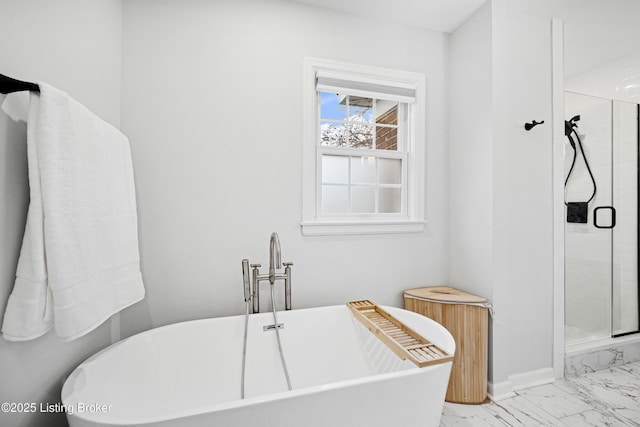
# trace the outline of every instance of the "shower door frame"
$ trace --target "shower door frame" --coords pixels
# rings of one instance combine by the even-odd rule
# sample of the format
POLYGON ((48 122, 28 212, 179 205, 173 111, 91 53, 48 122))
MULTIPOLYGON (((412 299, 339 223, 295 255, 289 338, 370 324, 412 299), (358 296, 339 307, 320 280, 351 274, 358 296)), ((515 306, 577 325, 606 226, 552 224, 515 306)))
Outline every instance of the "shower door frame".
MULTIPOLYGON (((614 314, 612 308, 611 317, 611 338, 617 338, 636 334, 640 333, 640 104, 636 104, 636 186, 636 265, 638 270, 636 279, 637 293, 637 302, 638 316, 636 330, 614 334, 613 331, 613 318, 614 314)), ((611 289, 612 295, 612 302, 613 300, 613 296, 614 288, 613 285, 611 289)), ((612 249, 612 262, 613 262, 614 253, 612 249)), ((613 233, 613 228, 611 232, 613 233)))

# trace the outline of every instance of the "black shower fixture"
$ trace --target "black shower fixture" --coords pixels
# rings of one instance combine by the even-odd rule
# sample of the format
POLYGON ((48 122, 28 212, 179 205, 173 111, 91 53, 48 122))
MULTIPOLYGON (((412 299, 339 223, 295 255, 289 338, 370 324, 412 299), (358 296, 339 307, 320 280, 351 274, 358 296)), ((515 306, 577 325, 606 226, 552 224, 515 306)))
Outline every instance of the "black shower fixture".
POLYGON ((575 150, 575 143, 574 143, 572 138, 570 138, 571 134, 573 130, 577 126, 576 122, 580 120, 580 115, 573 116, 569 121, 565 121, 565 136, 569 137, 571 145, 575 150))
POLYGON ((572 223, 588 223, 588 204, 594 199, 597 189, 596 182, 585 154, 580 137, 576 129, 577 123, 580 119, 580 115, 576 115, 569 120, 565 122, 565 134, 573 151, 573 160, 565 181, 565 191, 572 172, 574 168, 577 156, 578 148, 584 160, 585 165, 593 184, 593 192, 590 198, 585 202, 565 202, 567 209, 567 222, 572 223), (572 134, 577 138, 574 141, 572 134))

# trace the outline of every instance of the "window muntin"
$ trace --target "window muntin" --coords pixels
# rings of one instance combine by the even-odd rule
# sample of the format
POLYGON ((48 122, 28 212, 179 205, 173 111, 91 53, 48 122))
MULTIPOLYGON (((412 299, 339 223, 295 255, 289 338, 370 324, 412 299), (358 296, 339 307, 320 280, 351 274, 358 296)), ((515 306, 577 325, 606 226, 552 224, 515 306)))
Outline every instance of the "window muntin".
POLYGON ((320 145, 330 147, 398 150, 398 127, 399 105, 397 101, 319 91, 320 133, 320 145))
POLYGON ((318 217, 365 215, 386 217, 406 215, 406 182, 407 154, 404 150, 408 104, 393 100, 342 93, 334 93, 317 90, 319 123, 318 127, 319 187, 318 217))

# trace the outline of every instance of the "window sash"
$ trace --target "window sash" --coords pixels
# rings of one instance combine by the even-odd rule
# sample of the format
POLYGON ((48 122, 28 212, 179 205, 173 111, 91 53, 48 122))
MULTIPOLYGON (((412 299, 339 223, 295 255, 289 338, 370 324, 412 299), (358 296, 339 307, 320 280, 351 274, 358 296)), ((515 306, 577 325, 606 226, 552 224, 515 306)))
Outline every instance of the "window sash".
POLYGON ((408 153, 404 152, 384 150, 365 149, 336 148, 321 146, 317 146, 316 157, 316 218, 327 219, 366 218, 408 218, 407 186, 408 174, 407 170, 408 160, 408 153), (379 183, 379 171, 376 167, 376 183, 355 183, 351 181, 351 167, 349 161, 348 181, 344 183, 323 183, 323 159, 325 155, 343 157, 348 159, 357 158, 396 159, 401 161, 400 184, 379 183), (386 188, 400 189, 400 212, 373 212, 369 213, 361 212, 323 212, 323 189, 323 185, 348 187, 349 210, 352 209, 352 198, 351 189, 356 188, 375 188, 375 211, 379 210, 379 190, 386 188))
MULTIPOLYGON (((383 123, 370 122, 362 125, 373 127, 374 133, 373 140, 375 148, 376 136, 378 128, 392 128, 397 130, 396 142, 397 146, 396 151, 408 151, 407 139, 411 136, 407 133, 412 125, 410 119, 412 115, 412 105, 403 102, 399 102, 397 116, 397 124, 393 125, 386 125, 383 123)), ((316 125, 315 123, 316 133, 315 142, 317 146, 321 146, 321 131, 320 126, 321 122, 341 124, 348 125, 352 123, 348 117, 344 119, 334 119, 321 117, 321 100, 320 91, 316 91, 316 125)), ((338 149, 352 149, 354 148, 341 147, 338 149)), ((375 115, 375 102, 374 104, 374 117, 375 115)))

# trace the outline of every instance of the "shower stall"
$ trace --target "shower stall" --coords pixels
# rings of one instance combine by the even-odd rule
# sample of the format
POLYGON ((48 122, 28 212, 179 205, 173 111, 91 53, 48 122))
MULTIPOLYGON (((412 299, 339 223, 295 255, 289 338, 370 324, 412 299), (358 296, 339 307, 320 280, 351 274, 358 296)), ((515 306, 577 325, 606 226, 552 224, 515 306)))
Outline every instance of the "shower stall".
POLYGON ((565 342, 567 350, 578 345, 583 347, 603 342, 610 346, 620 337, 630 336, 640 331, 639 318, 638 249, 638 186, 639 104, 567 92, 565 96, 565 117, 574 119, 570 124, 579 138, 565 138, 565 201, 567 215, 565 219, 565 342))

